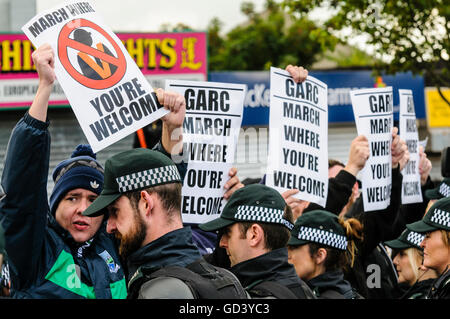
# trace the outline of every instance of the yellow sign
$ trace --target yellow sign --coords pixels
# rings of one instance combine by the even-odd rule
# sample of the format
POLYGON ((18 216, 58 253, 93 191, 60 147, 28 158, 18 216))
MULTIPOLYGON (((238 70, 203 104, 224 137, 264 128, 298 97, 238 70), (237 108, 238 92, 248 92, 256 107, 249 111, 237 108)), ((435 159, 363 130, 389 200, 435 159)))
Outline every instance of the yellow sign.
MULTIPOLYGON (((431 87, 427 87, 425 90, 426 110, 427 114, 427 124, 429 128, 446 127, 450 127, 450 106, 442 98, 439 94, 438 89, 431 87)), ((450 88, 441 88, 441 91, 446 98, 446 99, 450 101, 450 88)))

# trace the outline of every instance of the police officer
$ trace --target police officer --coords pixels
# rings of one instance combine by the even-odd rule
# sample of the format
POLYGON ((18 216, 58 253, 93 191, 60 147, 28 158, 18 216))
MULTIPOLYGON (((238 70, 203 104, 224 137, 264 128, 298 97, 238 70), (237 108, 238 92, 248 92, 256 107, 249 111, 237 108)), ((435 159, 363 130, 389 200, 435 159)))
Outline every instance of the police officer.
POLYGON ((361 240, 362 234, 362 226, 359 221, 353 218, 345 219, 323 210, 314 210, 300 216, 296 221, 288 243, 289 262, 293 264, 299 277, 306 281, 318 298, 323 299, 354 299, 361 298, 352 287, 349 282, 344 279, 343 267, 351 267, 355 258, 356 250, 356 246, 355 239, 361 240))
MULTIPOLYGON (((143 148, 139 148, 119 153, 108 159, 105 164, 105 182, 103 192, 82 214, 92 217, 100 216, 108 212, 107 232, 115 234, 120 241, 119 253, 127 263, 128 277, 128 299, 153 299, 170 298, 179 299, 212 298, 216 295, 207 295, 189 278, 198 274, 197 269, 210 269, 209 265, 202 259, 199 251, 193 241, 191 227, 183 226, 181 214, 181 178, 173 161, 169 158, 158 152, 143 148), (174 266, 179 267, 178 272, 169 272, 174 266), (191 275, 180 277, 184 272, 191 275)), ((224 269, 209 272, 212 274, 221 273, 226 280, 238 290, 218 291, 217 294, 231 292, 226 298, 247 298, 245 292, 235 276, 224 269)), ((207 286, 213 281, 203 281, 207 286)))
POLYGON ((293 225, 292 211, 283 198, 276 190, 261 184, 250 184, 233 193, 224 208, 220 217, 207 223, 198 226, 205 231, 219 231, 220 247, 225 249, 230 261, 231 270, 238 278, 252 298, 291 298, 310 299, 314 298, 312 292, 302 280, 296 275, 294 267, 288 263, 288 257, 286 245, 293 225))
POLYGON ((400 299, 424 299, 426 296, 433 282, 437 276, 434 270, 426 268, 422 265, 423 257, 423 250, 420 245, 424 238, 424 235, 405 229, 397 239, 392 240, 385 242, 385 245, 392 249, 392 258, 398 274, 399 291, 401 292, 400 299))
POLYGON ((449 299, 450 297, 450 210, 450 197, 446 197, 436 201, 430 208, 425 215, 422 220, 416 222, 411 224, 407 224, 407 229, 420 233, 424 233, 425 237, 420 245, 424 250, 424 256, 423 265, 436 271, 439 276, 435 281, 427 295, 427 299, 449 299))

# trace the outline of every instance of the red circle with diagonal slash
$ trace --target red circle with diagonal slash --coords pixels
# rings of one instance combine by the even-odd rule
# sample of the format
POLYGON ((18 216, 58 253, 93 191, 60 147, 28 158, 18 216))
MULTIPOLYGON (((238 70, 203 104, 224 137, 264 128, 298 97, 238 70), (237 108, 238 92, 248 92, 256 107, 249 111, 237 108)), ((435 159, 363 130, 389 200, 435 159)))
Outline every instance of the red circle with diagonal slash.
POLYGON ((126 69, 126 58, 119 46, 109 34, 93 22, 83 19, 78 19, 68 22, 62 29, 58 38, 58 56, 63 66, 70 75, 81 84, 92 89, 105 89, 111 87, 119 82, 124 76, 126 69), (100 80, 94 80, 85 76, 73 67, 68 57, 68 48, 74 49, 100 59, 117 67, 114 73, 108 78, 100 80), (69 38, 69 36, 73 31, 80 27, 88 27, 98 32, 105 37, 116 53, 117 58, 87 45, 69 38))

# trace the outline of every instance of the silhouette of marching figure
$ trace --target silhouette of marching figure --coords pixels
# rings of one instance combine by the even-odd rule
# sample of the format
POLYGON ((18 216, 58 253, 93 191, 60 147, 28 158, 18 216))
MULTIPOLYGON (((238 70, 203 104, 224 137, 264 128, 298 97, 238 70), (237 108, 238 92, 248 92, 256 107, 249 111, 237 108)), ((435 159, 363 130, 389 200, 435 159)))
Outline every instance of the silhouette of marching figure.
MULTIPOLYGON (((79 52, 77 55, 78 62, 82 72, 84 76, 94 80, 100 80, 105 79, 111 76, 116 71, 117 67, 106 62, 96 57, 95 60, 86 53, 84 52, 79 52)), ((83 29, 76 29, 74 32, 74 40, 89 46, 92 46, 93 42, 91 35, 89 32, 83 29)), ((101 51, 109 55, 114 56, 110 50, 100 42, 96 44, 97 50, 101 51)))

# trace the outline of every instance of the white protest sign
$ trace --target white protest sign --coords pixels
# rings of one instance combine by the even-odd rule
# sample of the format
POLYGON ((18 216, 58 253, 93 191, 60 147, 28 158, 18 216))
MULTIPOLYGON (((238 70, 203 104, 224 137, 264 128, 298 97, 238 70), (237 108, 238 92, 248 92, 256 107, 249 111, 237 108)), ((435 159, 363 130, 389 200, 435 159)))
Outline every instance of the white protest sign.
POLYGON ((304 83, 296 83, 287 71, 272 67, 270 77, 270 107, 269 130, 269 152, 266 176, 266 185, 275 189, 281 193, 290 189, 298 189, 300 193, 294 194, 296 198, 316 203, 325 207, 328 191, 328 118, 327 95, 327 85, 309 75, 304 83))
POLYGON ((233 164, 242 120, 243 108, 246 89, 246 85, 212 82, 166 80, 166 90, 180 93, 186 98, 186 114, 183 126, 183 138, 184 150, 188 158, 188 165, 182 189, 182 198, 181 209, 183 222, 197 224, 204 223, 219 217, 226 202, 223 196, 225 192, 224 186, 229 178, 228 174, 233 164))
POLYGON ((365 135, 369 141, 370 155, 363 169, 360 173, 362 185, 364 211, 382 210, 388 207, 390 203, 390 199, 392 180, 391 172, 392 168, 391 145, 393 125, 393 104, 392 87, 383 88, 365 89, 350 91, 351 98, 358 135, 365 135))
POLYGON ((422 202, 421 181, 419 170, 419 162, 420 158, 419 151, 419 142, 414 103, 413 98, 413 94, 411 90, 405 90, 399 89, 400 104, 399 125, 400 137, 405 140, 410 154, 410 157, 408 162, 402 171, 403 178, 402 189, 402 204, 407 204, 411 203, 422 202))
POLYGON ((55 52, 55 74, 67 98, 88 141, 95 152, 99 151, 168 113, 158 102, 152 88, 117 36, 105 24, 92 5, 86 1, 68 1, 60 5, 37 15, 24 25, 22 29, 34 46, 38 47, 45 43, 49 43, 55 52))

